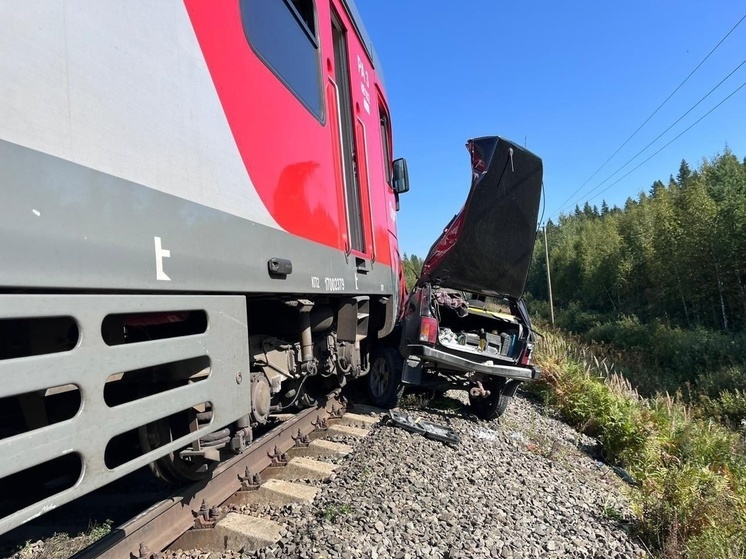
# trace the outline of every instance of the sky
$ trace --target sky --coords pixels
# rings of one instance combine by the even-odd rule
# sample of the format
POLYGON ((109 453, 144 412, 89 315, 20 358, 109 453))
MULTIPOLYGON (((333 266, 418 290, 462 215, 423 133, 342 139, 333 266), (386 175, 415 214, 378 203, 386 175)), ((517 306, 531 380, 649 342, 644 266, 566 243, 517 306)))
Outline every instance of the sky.
POLYGON ((576 204, 623 206, 627 198, 648 190, 655 180, 675 176, 683 158, 695 169, 704 157, 711 158, 728 148, 742 160, 746 155, 746 86, 650 160, 611 186, 746 82, 746 63, 668 132, 622 170, 603 182, 691 108, 724 78, 746 60, 746 19, 734 30, 691 77, 600 171, 596 172, 746 14, 744 0, 550 1, 472 0, 468 2, 405 0, 356 0, 357 6, 381 62, 393 125, 394 156, 407 158, 411 190, 402 196, 398 221, 401 252, 422 256, 465 202, 471 180, 466 139, 494 134, 524 145, 544 160, 543 222, 573 211, 576 204))

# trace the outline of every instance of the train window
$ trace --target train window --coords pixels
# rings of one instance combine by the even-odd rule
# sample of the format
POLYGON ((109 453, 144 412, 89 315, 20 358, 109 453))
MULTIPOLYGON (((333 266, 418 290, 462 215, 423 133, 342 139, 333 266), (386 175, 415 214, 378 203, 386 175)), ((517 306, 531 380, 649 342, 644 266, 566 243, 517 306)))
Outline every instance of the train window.
POLYGON ((382 143, 384 170, 384 175, 388 184, 391 185, 392 183, 391 177, 392 173, 391 165, 390 128, 389 118, 384 109, 383 106, 380 110, 380 119, 382 143))
POLYGON ((316 35, 315 32, 315 15, 313 2, 308 0, 291 0, 291 2, 301 20, 308 30, 311 36, 315 40, 316 35))
POLYGON ((244 30, 249 43, 257 54, 274 73, 317 118, 322 119, 322 93, 319 63, 319 43, 317 35, 316 12, 313 0, 241 0, 241 14, 244 30))

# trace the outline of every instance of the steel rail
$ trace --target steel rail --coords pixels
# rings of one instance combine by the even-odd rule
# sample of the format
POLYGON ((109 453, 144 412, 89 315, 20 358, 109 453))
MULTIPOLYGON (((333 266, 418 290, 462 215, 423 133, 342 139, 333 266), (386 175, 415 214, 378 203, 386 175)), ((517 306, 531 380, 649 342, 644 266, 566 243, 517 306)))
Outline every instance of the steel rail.
POLYGON ((327 396, 323 406, 302 410, 291 419, 284 422, 258 439, 242 454, 220 464, 208 479, 196 483, 179 491, 167 499, 156 504, 136 517, 115 528, 110 534, 73 556, 72 559, 108 559, 139 558, 140 545, 144 544, 153 552, 162 551, 194 525, 195 516, 192 512, 198 510, 203 500, 210 506, 220 505, 242 487, 239 477, 244 475, 246 468, 253 473, 257 473, 270 466, 275 447, 282 453, 293 447, 298 431, 306 435, 314 430, 314 424, 318 418, 325 419, 330 417, 332 406, 344 406, 339 399, 339 389, 327 396))

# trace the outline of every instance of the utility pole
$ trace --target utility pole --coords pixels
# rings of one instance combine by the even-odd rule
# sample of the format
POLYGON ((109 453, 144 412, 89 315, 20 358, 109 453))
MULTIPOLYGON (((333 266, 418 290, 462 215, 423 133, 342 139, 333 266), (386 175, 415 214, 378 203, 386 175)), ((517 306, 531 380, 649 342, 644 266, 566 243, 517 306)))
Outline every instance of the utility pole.
POLYGON ((554 319, 553 298, 550 271, 549 257, 548 248, 546 228, 546 222, 543 226, 544 230, 545 252, 546 260, 547 277, 549 298, 550 310, 551 322, 553 326, 555 321, 554 319))

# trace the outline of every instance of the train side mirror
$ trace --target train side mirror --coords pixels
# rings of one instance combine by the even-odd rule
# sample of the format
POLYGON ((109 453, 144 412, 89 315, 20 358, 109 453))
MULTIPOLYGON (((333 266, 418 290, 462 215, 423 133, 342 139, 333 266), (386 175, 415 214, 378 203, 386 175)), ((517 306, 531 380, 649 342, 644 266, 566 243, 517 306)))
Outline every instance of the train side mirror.
POLYGON ((404 158, 400 158, 393 161, 393 190, 398 194, 406 193, 409 189, 409 185, 407 163, 404 158))

